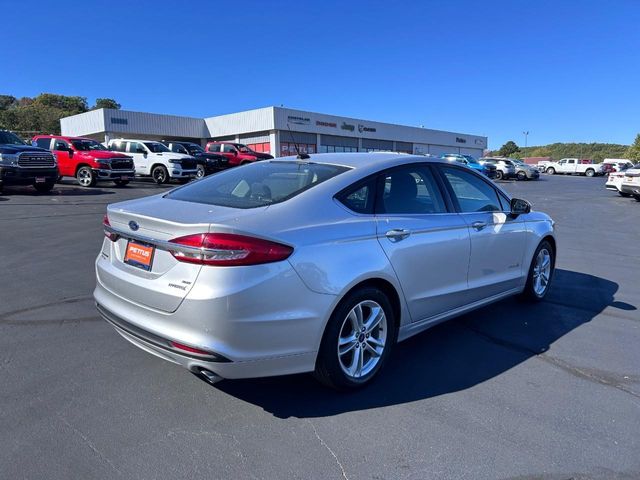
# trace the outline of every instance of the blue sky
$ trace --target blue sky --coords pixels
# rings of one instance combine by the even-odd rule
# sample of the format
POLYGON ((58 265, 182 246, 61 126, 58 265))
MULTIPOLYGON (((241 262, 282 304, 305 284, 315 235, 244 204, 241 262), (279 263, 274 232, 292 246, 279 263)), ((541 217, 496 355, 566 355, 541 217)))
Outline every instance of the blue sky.
POLYGON ((601 0, 393 1, 197 1, 32 1, 28 3, 0 0, 3 17, 0 39, 4 52, 0 70, 0 93, 31 97, 43 92, 85 96, 92 102, 97 97, 114 97, 125 109, 195 116, 206 116, 274 105, 396 123, 487 135, 492 149, 511 139, 524 144, 523 130, 529 130, 529 146, 562 141, 630 143, 640 130, 640 0, 601 0), (16 21, 6 21, 14 10, 16 21))

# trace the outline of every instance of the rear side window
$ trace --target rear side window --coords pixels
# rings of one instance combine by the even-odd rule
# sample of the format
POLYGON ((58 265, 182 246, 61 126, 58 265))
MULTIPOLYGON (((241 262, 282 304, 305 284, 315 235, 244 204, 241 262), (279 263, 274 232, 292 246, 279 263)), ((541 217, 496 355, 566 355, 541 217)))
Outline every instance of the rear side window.
POLYGON ((338 200, 349 209, 357 213, 365 214, 372 213, 374 200, 375 182, 371 179, 369 182, 363 185, 359 185, 349 189, 345 192, 337 197, 338 200))
POLYGON ((109 150, 119 152, 125 152, 126 150, 126 142, 122 141, 114 141, 116 142, 112 142, 109 146, 109 150))
POLYGON ((211 152, 219 152, 221 151, 220 148, 221 147, 220 144, 213 144, 209 146, 208 151, 211 152))
POLYGON ((463 213, 501 211, 502 207, 496 190, 481 178, 472 173, 458 169, 447 167, 441 167, 445 177, 463 213))
POLYGON ((39 138, 35 140, 35 146, 45 149, 49 150, 50 148, 51 142, 51 138, 39 138))
POLYGON ((205 204, 237 208, 252 208, 265 206, 285 201, 349 169, 336 165, 279 161, 277 162, 258 162, 238 168, 230 169, 177 189, 167 194, 165 198, 205 204))

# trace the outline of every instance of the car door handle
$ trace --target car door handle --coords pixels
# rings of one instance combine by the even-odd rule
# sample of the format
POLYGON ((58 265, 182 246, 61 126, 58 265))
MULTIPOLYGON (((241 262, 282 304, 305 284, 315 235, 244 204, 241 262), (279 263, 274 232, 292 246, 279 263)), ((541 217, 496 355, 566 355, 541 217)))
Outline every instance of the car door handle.
POLYGON ((407 229, 393 229, 388 231, 387 231, 385 235, 389 240, 393 242, 397 242, 402 240, 408 237, 411 233, 411 231, 407 229))
POLYGON ((487 223, 482 221, 475 221, 477 222, 473 222, 471 226, 477 231, 479 231, 483 229, 487 226, 487 223))

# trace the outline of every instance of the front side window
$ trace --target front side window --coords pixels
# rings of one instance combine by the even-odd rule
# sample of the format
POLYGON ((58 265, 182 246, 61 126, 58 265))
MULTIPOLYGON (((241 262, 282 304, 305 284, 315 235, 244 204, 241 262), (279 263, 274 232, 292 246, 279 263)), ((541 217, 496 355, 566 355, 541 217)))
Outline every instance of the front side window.
POLYGON ((230 144, 223 144, 223 149, 221 150, 225 153, 232 153, 236 151, 236 150, 234 146, 230 144))
POLYGON ((424 214, 445 213, 446 209, 444 201, 431 171, 428 167, 420 165, 412 165, 396 169, 384 175, 382 198, 376 207, 377 213, 396 214, 424 214))
POLYGON ((205 204, 237 208, 255 208, 285 201, 349 169, 337 165, 278 161, 280 162, 257 162, 242 168, 236 168, 227 170, 177 189, 167 194, 165 198, 205 204))
POLYGON ((200 154, 204 152, 204 150, 201 146, 194 144, 188 144, 187 143, 186 148, 191 155, 200 154))
POLYGON ((28 145, 23 140, 13 133, 8 131, 0 131, 0 144, 11 145, 28 145))
POLYGON ((459 205, 461 212, 465 213, 478 212, 486 212, 501 211, 502 209, 498 195, 495 189, 481 178, 472 173, 448 167, 441 167, 446 179, 450 186, 455 198, 459 205))
POLYGON ((177 153, 184 154, 188 155, 190 153, 188 151, 183 145, 175 143, 173 143, 172 142, 170 151, 177 153))
POLYGON ((54 150, 65 151, 69 149, 69 144, 65 141, 64 140, 56 139, 54 143, 54 150))
POLYGON ((144 145, 153 153, 161 153, 170 152, 170 151, 164 144, 157 142, 144 142, 144 145))

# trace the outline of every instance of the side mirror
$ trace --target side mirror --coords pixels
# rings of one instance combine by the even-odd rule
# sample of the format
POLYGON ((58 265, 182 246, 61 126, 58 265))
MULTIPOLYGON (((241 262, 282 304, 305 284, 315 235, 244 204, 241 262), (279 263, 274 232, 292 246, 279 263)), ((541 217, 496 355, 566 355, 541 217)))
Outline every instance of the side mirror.
POLYGON ((526 214, 530 213, 531 209, 531 204, 527 200, 516 198, 512 198, 510 204, 511 214, 514 215, 526 214))
POLYGON ((233 153, 234 156, 237 156, 238 155, 238 151, 236 150, 234 150, 233 153))

